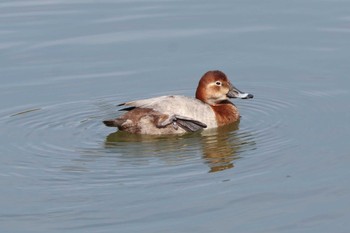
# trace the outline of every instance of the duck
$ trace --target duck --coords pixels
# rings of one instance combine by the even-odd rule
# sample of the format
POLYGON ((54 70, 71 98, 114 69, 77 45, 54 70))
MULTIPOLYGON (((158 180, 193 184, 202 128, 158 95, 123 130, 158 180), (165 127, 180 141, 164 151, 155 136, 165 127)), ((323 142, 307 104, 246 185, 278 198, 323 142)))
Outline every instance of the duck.
POLYGON ((240 119, 238 108, 228 99, 232 98, 251 99, 253 95, 239 90, 234 86, 223 72, 218 70, 212 70, 205 73, 199 81, 195 94, 195 98, 178 95, 168 95, 127 102, 117 105, 124 108, 119 111, 127 111, 117 118, 103 121, 104 124, 109 127, 116 127, 120 130, 134 134, 151 135, 158 135, 181 134, 206 130, 216 128, 234 123, 240 119))

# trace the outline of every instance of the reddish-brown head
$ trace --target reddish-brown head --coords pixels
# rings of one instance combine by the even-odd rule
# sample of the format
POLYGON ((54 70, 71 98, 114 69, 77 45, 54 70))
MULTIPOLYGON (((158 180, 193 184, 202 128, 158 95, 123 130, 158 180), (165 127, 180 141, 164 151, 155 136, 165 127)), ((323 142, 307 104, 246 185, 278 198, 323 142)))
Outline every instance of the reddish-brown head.
POLYGON ((246 93, 240 91, 232 85, 224 73, 220 71, 216 70, 214 71, 209 71, 204 74, 200 80, 196 92, 196 98, 200 100, 213 106, 217 105, 222 103, 230 98, 241 98, 245 99, 249 98, 253 98, 253 95, 246 93))

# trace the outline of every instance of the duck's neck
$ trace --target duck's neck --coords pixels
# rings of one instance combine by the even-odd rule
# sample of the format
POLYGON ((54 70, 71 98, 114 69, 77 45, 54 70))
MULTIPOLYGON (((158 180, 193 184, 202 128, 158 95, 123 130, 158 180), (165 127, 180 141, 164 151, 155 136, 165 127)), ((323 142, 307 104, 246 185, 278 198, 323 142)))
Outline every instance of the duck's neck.
POLYGON ((215 105, 211 105, 211 107, 215 113, 218 126, 221 126, 229 124, 234 122, 238 120, 240 116, 238 110, 233 103, 232 103, 228 101, 223 103, 215 105))

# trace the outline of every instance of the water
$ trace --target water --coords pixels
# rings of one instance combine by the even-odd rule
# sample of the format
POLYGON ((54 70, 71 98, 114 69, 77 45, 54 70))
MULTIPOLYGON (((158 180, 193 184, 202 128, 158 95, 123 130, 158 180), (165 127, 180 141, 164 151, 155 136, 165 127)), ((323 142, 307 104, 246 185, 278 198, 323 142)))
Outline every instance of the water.
POLYGON ((0 153, 0 232, 266 232, 349 232, 350 185, 347 179, 349 175, 349 115, 350 2, 325 0, 267 1, 133 1, 3 0, 0 4, 0 140, 1 144, 0 153), (225 72, 239 89, 254 94, 253 100, 235 100, 243 118, 238 124, 201 134, 157 138, 124 134, 105 127, 100 121, 119 115, 115 105, 125 101, 167 94, 193 95, 200 76, 210 69, 219 69, 225 72))

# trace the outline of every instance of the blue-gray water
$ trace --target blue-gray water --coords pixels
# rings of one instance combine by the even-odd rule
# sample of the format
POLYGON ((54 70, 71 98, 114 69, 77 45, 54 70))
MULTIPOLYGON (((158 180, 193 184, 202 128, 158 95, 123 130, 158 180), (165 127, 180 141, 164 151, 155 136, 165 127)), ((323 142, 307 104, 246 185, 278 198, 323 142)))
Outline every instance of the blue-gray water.
POLYGON ((319 232, 346 233, 350 231, 350 185, 349 181, 350 95, 350 1, 331 0, 259 1, 201 1, 197 0, 181 1, 161 0, 157 1, 69 0, 1 0, 0 5, 0 197, 0 231, 9 233, 36 232, 140 232, 144 233, 181 232, 248 232, 252 233, 273 232, 319 232), (120 114, 115 105, 125 101, 167 94, 193 95, 200 76, 210 69, 219 69, 225 72, 239 89, 255 94, 255 99, 234 101, 243 116, 239 124, 207 133, 163 138, 138 137, 118 133, 104 126, 100 121, 120 114))

